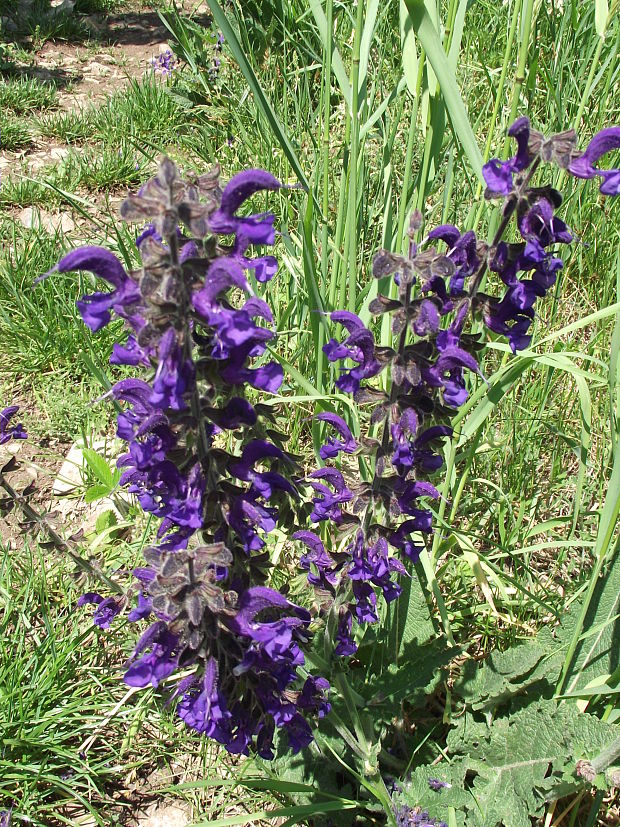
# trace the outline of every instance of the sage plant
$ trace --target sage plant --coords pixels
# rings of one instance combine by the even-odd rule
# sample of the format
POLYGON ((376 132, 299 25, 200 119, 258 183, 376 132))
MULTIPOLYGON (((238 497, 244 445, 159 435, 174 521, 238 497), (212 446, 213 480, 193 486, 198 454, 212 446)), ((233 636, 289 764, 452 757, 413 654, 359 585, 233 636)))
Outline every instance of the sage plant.
MULTIPOLYGON (((269 566, 264 536, 276 527, 306 545, 300 563, 317 595, 317 615, 334 618, 333 657, 351 656, 357 649, 358 627, 380 620, 380 599, 393 602, 402 590, 398 578, 409 575, 405 561, 416 561, 433 526, 426 499, 439 497, 431 478, 442 468, 439 446, 452 432, 450 420, 468 397, 468 374, 481 374, 478 357, 484 342, 470 327, 473 321, 507 339, 513 351, 529 346, 536 304, 554 284, 562 263, 556 246, 571 242, 571 232, 556 214, 562 198, 551 186, 533 183, 540 164, 549 160, 577 177, 601 177, 603 195, 620 193, 620 172, 595 166, 604 153, 620 146, 620 128, 603 129, 580 154, 573 131, 545 138, 522 117, 510 129, 518 150, 508 161, 485 164, 486 198, 504 199, 499 231, 490 244, 452 225, 439 226, 417 244, 423 217, 413 214, 408 256, 381 250, 373 260, 374 277, 393 277, 395 296, 378 295, 369 308, 377 316, 389 313, 395 347, 378 346, 372 333, 353 312, 334 310, 329 317, 345 333, 324 345, 328 360, 341 368, 335 386, 370 411, 368 434, 357 440, 342 417, 327 411, 317 415, 331 432, 319 453, 324 461, 362 452, 375 468, 371 481, 353 480, 335 466, 320 467, 305 477, 285 446, 286 436, 275 430, 269 407, 254 401, 257 392, 277 392, 283 379, 282 367, 265 357, 274 336, 272 310, 253 291, 246 274, 250 270, 260 284, 277 273, 275 257, 250 251, 275 241, 273 214, 239 214, 246 200, 257 193, 281 188, 271 173, 254 169, 239 173, 221 190, 218 169, 184 181, 173 162, 164 159, 156 176, 121 206, 123 219, 148 224, 136 241, 143 264, 129 273, 112 253, 96 246, 76 249, 58 262, 57 271, 88 270, 109 283, 113 290, 85 296, 77 305, 86 324, 96 332, 115 316, 123 318, 128 337, 114 346, 111 362, 143 369, 143 377, 119 381, 110 392, 123 405, 116 431, 129 447, 119 461, 124 484, 146 511, 160 520, 156 543, 144 551, 144 565, 134 570, 136 599, 87 593, 79 601, 96 605, 94 621, 104 629, 127 607, 130 622, 149 621, 126 668, 125 682, 134 687, 170 683, 180 717, 192 728, 217 740, 231 752, 273 757, 274 730, 284 732, 294 753, 311 743, 313 722, 330 712, 328 677, 309 674, 307 655, 312 642, 311 614, 266 584, 269 566), (311 529, 299 528, 305 491, 309 492, 311 529), (502 288, 500 294, 482 291, 486 279, 502 288), (323 523, 327 546, 316 531, 323 523)), ((402 810, 400 823, 420 823, 427 815, 402 810)))
MULTIPOLYGON (((284 447, 286 437, 275 430, 268 407, 248 401, 246 389, 276 392, 284 378, 280 365, 262 357, 274 336, 272 311, 252 290, 245 273, 251 270, 259 283, 274 276, 278 262, 270 255, 248 256, 249 247, 273 244, 275 234, 273 214, 238 215, 239 208, 253 194, 281 187, 275 177, 261 170, 242 171, 221 190, 218 169, 186 182, 174 164, 166 158, 153 178, 121 205, 122 218, 149 224, 136 240, 143 266, 128 273, 113 253, 98 247, 77 248, 58 263, 57 271, 87 270, 110 283, 113 291, 86 296, 77 304, 84 321, 95 332, 116 316, 124 320, 129 336, 114 346, 111 363, 150 368, 147 378, 123 379, 110 392, 124 407, 117 420, 117 434, 129 447, 117 463, 123 470, 121 482, 138 500, 143 510, 160 519, 156 544, 144 550, 145 565, 134 570, 139 599, 128 615, 130 621, 150 620, 125 671, 125 683, 134 687, 155 686, 182 671, 174 686, 178 714, 191 727, 216 739, 232 753, 248 753, 251 745, 262 757, 271 758, 275 726, 282 728, 294 753, 312 741, 311 719, 329 712, 327 680, 307 674, 299 678, 310 637, 310 613, 264 585, 269 567, 264 536, 278 524, 286 529, 294 517, 289 498, 297 498, 298 465, 284 447), (234 237, 230 246, 219 240, 219 235, 234 237), (227 448, 234 441, 241 447, 237 453, 227 448)), ((96 604, 95 623, 106 629, 129 599, 87 593, 78 602, 96 604)))
POLYGON ((357 651, 357 627, 380 621, 379 597, 389 604, 401 593, 400 576, 409 575, 403 561, 416 562, 432 529, 432 513, 423 502, 440 496, 430 479, 444 464, 438 450, 443 439, 452 435, 451 419, 468 398, 468 375, 482 375, 478 355, 483 346, 482 335, 471 331, 474 322, 507 339, 513 352, 529 347, 536 304, 553 286, 563 264, 556 248, 571 242, 573 234, 556 214, 563 198, 551 185, 534 184, 534 176, 542 162, 551 162, 578 178, 602 177, 600 191, 605 195, 620 195, 620 170, 600 170, 596 165, 603 154, 620 147, 620 127, 599 131, 582 154, 577 149, 577 136, 573 130, 547 137, 532 129, 526 116, 510 126, 509 135, 517 141, 517 153, 507 161, 491 160, 483 168, 487 199, 503 199, 502 218, 492 243, 486 243, 471 230, 463 232, 451 224, 434 228, 419 245, 414 240, 422 225, 422 215, 412 215, 408 256, 381 250, 374 256, 373 273, 378 280, 391 275, 396 285, 396 296, 378 294, 369 307, 374 316, 389 314, 395 347, 378 346, 372 332, 353 312, 336 310, 329 318, 347 333, 323 346, 328 360, 341 368, 335 386, 369 411, 369 431, 358 443, 344 419, 328 412, 317 415, 335 432, 319 452, 324 460, 358 452, 370 457, 375 471, 371 481, 348 480, 337 467, 324 467, 310 473, 307 480, 313 492, 312 524, 329 523, 328 538, 336 532, 350 539, 343 552, 332 554, 315 531, 305 529, 293 535, 308 548, 300 560, 322 603, 336 615, 333 655, 346 657, 357 651), (388 374, 384 387, 372 381, 386 370, 388 374), (499 285, 500 293, 482 290, 486 277, 490 286, 499 285))

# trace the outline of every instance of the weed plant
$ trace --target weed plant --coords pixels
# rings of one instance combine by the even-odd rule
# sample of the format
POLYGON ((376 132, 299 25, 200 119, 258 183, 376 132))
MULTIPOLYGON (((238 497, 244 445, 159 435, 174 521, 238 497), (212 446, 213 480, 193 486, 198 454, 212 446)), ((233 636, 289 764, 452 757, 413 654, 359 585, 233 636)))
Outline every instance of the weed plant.
POLYGON ((30 145, 32 138, 28 124, 25 119, 17 118, 5 113, 0 113, 0 147, 5 150, 12 151, 17 151, 30 145))
POLYGON ((46 110, 57 106, 57 90, 54 84, 47 82, 41 82, 31 78, 11 78, 0 81, 0 107, 16 114, 21 115, 37 110, 46 110))

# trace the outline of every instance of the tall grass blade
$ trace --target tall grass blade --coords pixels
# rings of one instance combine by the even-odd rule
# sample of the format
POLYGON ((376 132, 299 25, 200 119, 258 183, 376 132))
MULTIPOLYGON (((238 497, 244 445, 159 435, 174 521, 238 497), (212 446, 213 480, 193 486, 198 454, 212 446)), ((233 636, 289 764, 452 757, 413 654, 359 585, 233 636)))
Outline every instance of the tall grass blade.
POLYGON ((482 181, 482 157, 460 92, 456 80, 455 74, 444 51, 439 35, 426 9, 422 0, 405 0, 408 12, 408 19, 429 60, 441 87, 441 92, 447 108, 455 137, 460 144, 471 166, 478 178, 482 181))
POLYGON ((217 0, 207 0, 215 21, 220 29, 231 52, 238 64, 253 94, 258 107, 269 124, 285 155, 298 178, 305 188, 310 189, 310 185, 293 146, 287 135, 281 122, 259 81, 227 16, 217 0))
POLYGON ((342 58, 338 49, 333 42, 326 17, 320 0, 307 0, 308 3, 318 28, 323 44, 329 44, 328 46, 331 50, 331 68, 342 93, 343 97, 349 108, 351 107, 352 95, 352 90, 342 58))

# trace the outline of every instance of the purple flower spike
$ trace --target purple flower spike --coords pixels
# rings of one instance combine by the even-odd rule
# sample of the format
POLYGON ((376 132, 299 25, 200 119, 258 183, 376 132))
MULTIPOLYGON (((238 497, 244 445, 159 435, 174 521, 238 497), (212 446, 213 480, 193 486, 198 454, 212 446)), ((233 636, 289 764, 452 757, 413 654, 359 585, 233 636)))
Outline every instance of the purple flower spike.
POLYGON ((28 436, 21 423, 13 426, 9 427, 9 423, 11 419, 19 410, 19 406, 10 406, 0 411, 0 445, 4 444, 12 439, 26 439, 28 436))
POLYGON ((603 177, 603 182, 600 187, 600 193, 611 196, 620 195, 620 169, 602 170, 595 166, 596 162, 604 155, 620 147, 620 127, 614 126, 602 130, 593 137, 583 155, 572 162, 568 167, 568 171, 577 177, 588 179, 598 176, 603 177))
POLYGON ((341 450, 347 453, 354 453, 357 448, 357 444, 346 422, 338 415, 328 412, 323 412, 318 414, 315 418, 329 423, 336 429, 342 438, 340 440, 333 437, 329 438, 326 444, 321 447, 319 452, 321 459, 326 459, 336 457, 341 450))

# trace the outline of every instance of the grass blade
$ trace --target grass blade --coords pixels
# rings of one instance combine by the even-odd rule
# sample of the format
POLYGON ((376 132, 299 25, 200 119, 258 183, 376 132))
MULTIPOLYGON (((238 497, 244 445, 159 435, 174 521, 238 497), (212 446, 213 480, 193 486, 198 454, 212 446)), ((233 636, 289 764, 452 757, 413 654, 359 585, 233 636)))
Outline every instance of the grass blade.
POLYGON ((221 30, 227 44, 239 66, 253 94, 258 107, 269 124, 284 153, 300 182, 309 190, 310 185, 293 146, 285 132, 284 128, 273 107, 266 95, 243 49, 235 31, 217 0, 208 0, 208 4, 217 25, 221 30))
POLYGON ((405 0, 409 15, 409 24, 415 32, 429 60, 441 87, 441 92, 447 108, 454 133, 478 178, 482 181, 482 158, 454 73, 444 50, 438 33, 430 17, 421 0, 405 0))

